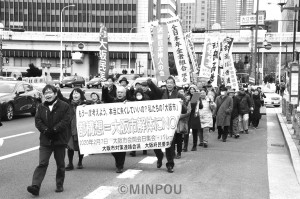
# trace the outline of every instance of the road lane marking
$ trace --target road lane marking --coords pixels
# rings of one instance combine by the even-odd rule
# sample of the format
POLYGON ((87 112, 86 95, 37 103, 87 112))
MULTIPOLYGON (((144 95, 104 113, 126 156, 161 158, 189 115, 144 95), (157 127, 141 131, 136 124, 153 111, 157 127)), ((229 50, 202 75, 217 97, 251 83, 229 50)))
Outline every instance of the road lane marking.
POLYGON ((116 177, 119 178, 123 178, 121 179, 128 178, 133 179, 136 175, 142 171, 143 170, 139 170, 129 169, 127 170, 123 173, 116 177))
POLYGON ((142 164, 152 164, 156 162, 157 161, 157 157, 149 156, 143 159, 138 163, 142 164))
POLYGON ((117 187, 109 186, 101 186, 95 190, 88 195, 83 198, 86 199, 103 199, 110 195, 113 191, 117 191, 118 188, 117 187))
POLYGON ((23 133, 10 136, 3 137, 0 139, 4 139, 3 140, 17 137, 21 136, 36 133, 34 131, 31 131, 23 133))
POLYGON ((38 146, 24 150, 14 153, 3 156, 0 157, 0 160, 2 160, 13 157, 19 155, 29 152, 39 149, 39 146, 38 146))

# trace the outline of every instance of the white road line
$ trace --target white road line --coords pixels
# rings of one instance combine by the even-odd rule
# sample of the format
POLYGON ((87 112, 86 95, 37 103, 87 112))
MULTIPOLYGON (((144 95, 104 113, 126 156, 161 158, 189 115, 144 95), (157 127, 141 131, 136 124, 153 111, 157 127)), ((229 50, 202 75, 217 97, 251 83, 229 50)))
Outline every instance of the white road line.
POLYGON ((126 178, 130 178, 133 179, 136 175, 142 171, 143 170, 137 170, 129 169, 127 170, 123 173, 116 177, 119 178, 124 178, 122 179, 126 178))
POLYGON ((0 160, 2 160, 16 156, 22 154, 32 151, 39 149, 39 146, 38 146, 24 150, 14 153, 3 156, 0 157, 0 160))
POLYGON ((17 137, 30 134, 35 133, 34 131, 31 131, 23 133, 10 136, 0 138, 2 139, 3 139, 3 140, 17 137))
POLYGON ((117 190, 118 189, 117 187, 109 186, 101 186, 95 190, 88 195, 83 198, 86 199, 103 199, 110 195, 112 192, 117 190))
POLYGON ((138 163, 142 164, 152 164, 156 162, 157 161, 157 157, 149 156, 143 159, 138 163))

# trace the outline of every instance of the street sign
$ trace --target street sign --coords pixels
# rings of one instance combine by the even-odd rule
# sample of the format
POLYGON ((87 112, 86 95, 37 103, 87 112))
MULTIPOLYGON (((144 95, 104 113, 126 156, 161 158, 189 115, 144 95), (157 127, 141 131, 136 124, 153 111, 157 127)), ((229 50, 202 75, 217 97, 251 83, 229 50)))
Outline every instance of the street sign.
POLYGON ((299 64, 295 63, 291 63, 290 66, 290 87, 289 91, 290 95, 290 104, 298 105, 299 101, 299 68, 299 64))
MULTIPOLYGON (((243 26, 249 26, 256 25, 256 15, 243 15, 245 16, 241 16, 240 21, 240 25, 243 26)), ((264 25, 264 15, 258 15, 258 25, 264 25)))
POLYGON ((78 44, 78 48, 81 49, 85 48, 84 47, 84 44, 82 42, 78 44))

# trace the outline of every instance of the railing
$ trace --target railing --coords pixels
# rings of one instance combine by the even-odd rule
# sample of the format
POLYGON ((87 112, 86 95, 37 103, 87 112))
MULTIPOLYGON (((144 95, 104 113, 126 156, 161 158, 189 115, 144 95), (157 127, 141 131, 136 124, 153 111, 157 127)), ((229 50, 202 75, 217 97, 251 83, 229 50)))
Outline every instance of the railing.
MULTIPOLYGON (((3 31, 3 40, 29 41, 27 40, 34 41, 60 41, 60 32, 19 32, 3 31)), ((234 33, 193 33, 194 43, 203 43, 206 36, 211 35, 217 36, 221 38, 228 36, 234 38, 235 43, 249 43, 251 37, 251 33, 249 30, 248 32, 234 33)), ((143 43, 147 43, 148 39, 147 34, 143 33, 109 33, 108 38, 109 42, 113 42, 128 43, 128 41, 135 42, 143 43)), ((77 41, 88 42, 99 42, 99 33, 75 33, 65 32, 62 37, 63 41, 74 41, 79 42, 77 41)), ((278 43, 280 40, 280 36, 282 42, 293 42, 293 32, 285 32, 283 33, 266 33, 267 39, 268 37, 268 42, 273 43, 278 43)), ((265 34, 258 34, 258 42, 262 42, 265 38, 265 34)), ((300 31, 296 37, 298 42, 300 42, 300 31)))

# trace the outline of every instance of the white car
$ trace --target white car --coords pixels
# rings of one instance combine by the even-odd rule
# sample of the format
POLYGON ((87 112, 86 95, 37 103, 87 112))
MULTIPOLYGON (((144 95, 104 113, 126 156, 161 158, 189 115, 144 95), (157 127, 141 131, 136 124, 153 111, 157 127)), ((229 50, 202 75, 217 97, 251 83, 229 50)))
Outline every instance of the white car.
POLYGON ((263 93, 265 94, 266 98, 264 98, 264 104, 267 105, 271 105, 277 107, 279 107, 281 104, 282 98, 279 94, 275 93, 275 91, 266 87, 265 87, 263 88, 262 89, 263 93))

